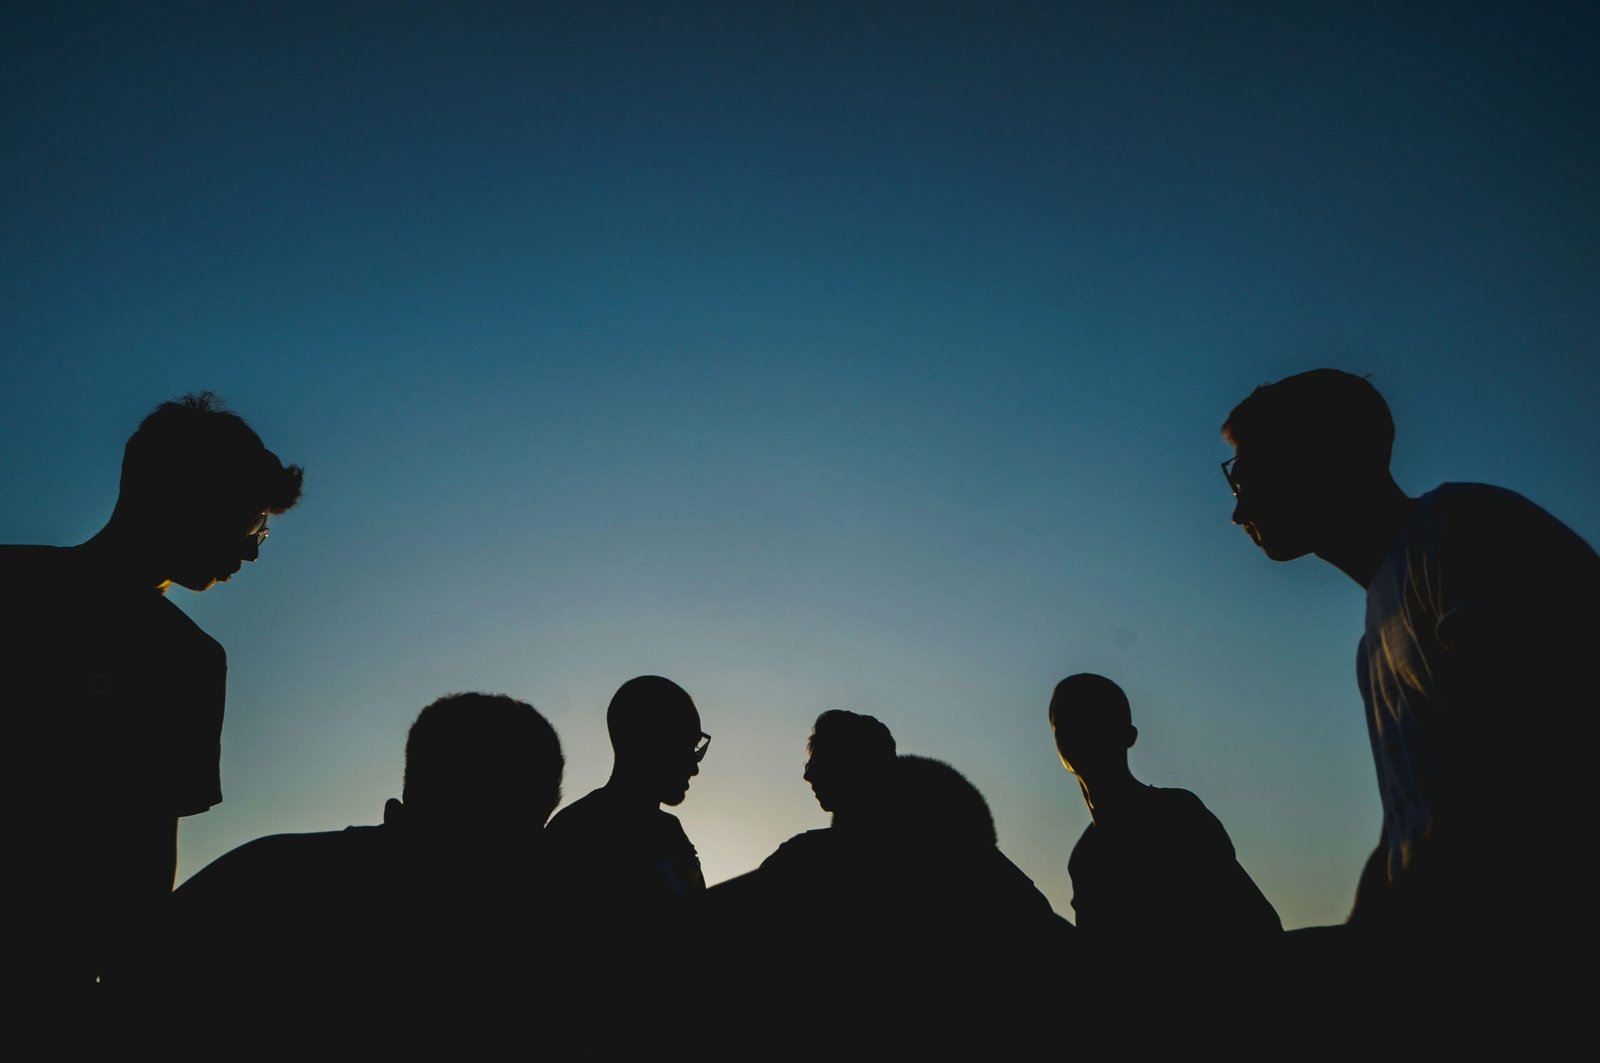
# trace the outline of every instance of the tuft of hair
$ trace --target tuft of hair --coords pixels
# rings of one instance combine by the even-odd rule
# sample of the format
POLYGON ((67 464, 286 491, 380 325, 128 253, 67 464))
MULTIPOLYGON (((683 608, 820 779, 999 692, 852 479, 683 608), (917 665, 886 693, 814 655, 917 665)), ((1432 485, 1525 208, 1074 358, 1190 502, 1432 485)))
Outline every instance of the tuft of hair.
POLYGON ((924 756, 902 755, 897 758, 894 793, 896 802, 902 807, 901 826, 908 837, 919 839, 936 838, 962 846, 997 845, 997 833, 990 808, 981 793, 964 775, 947 763, 924 756))
POLYGON ((559 805, 565 758, 557 734, 545 717, 530 705, 505 695, 473 692, 446 695, 425 706, 409 730, 405 750, 403 801, 418 806, 469 813, 534 798, 536 808, 546 805, 544 819, 559 805))
POLYGON ((835 709, 826 711, 817 718, 807 744, 808 753, 813 753, 819 739, 834 753, 862 761, 886 761, 895 757, 897 749, 895 739, 887 726, 873 716, 835 709))
POLYGON ((1286 451, 1310 457, 1342 456, 1365 467, 1387 469, 1393 445, 1394 426, 1389 406, 1368 378, 1326 367, 1301 373, 1258 387, 1232 410, 1222 428, 1223 437, 1237 448, 1248 446, 1275 452, 1286 451))
POLYGON ((1051 726, 1056 728, 1059 714, 1071 713, 1077 720, 1091 723, 1102 729, 1131 727, 1131 707, 1126 695, 1120 686, 1108 678, 1094 673, 1079 673, 1065 678, 1058 683, 1053 692, 1048 711, 1051 726))
POLYGON ((303 470, 299 465, 283 464, 264 444, 243 418, 231 411, 215 393, 208 390, 190 393, 161 404, 144 418, 125 447, 121 472, 120 499, 136 506, 174 491, 190 497, 222 497, 239 500, 240 507, 278 514, 292 508, 302 495, 303 470))

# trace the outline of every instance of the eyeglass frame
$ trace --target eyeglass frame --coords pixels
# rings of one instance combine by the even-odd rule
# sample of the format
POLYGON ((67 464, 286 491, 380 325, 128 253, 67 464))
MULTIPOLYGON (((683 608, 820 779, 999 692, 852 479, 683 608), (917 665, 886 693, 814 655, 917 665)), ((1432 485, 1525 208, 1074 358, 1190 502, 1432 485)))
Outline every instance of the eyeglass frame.
POLYGON ((693 751, 693 755, 696 763, 702 762, 709 748, 711 737, 709 734, 701 731, 693 751))
POLYGON ((270 517, 269 512, 263 511, 254 518, 243 534, 248 538, 253 538, 258 548, 270 535, 268 524, 270 517))
POLYGON ((1239 495, 1239 485, 1233 474, 1233 468, 1238 458, 1237 453, 1233 456, 1221 462, 1220 466, 1233 496, 1237 499, 1239 495))

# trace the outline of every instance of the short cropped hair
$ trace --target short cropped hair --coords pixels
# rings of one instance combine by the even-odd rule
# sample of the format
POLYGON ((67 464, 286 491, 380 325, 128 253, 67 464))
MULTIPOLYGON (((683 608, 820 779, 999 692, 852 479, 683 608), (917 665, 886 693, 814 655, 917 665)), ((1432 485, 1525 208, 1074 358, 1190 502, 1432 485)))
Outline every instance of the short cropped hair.
POLYGON ((527 703, 500 694, 462 693, 443 696, 424 708, 410 728, 405 749, 403 801, 421 806, 469 811, 505 804, 507 794, 531 793, 537 807, 547 804, 545 819, 559 805, 564 758, 559 738, 547 719, 527 703))
POLYGON ((1056 685, 1049 706, 1049 721, 1053 728, 1057 726, 1059 713, 1070 712, 1078 719, 1091 723, 1098 728, 1126 728, 1131 726, 1131 708, 1125 692, 1112 680, 1094 673, 1080 673, 1065 678, 1056 685))
POLYGON ((614 694, 607 709, 607 727, 614 749, 655 747, 681 737, 682 725, 691 715, 698 717, 698 712, 690 696, 680 685, 662 676, 646 675, 627 680, 614 694))
POLYGON ((139 426, 125 446, 121 472, 120 499, 135 504, 154 499, 175 489, 181 496, 233 498, 272 514, 285 512, 299 500, 303 481, 303 468, 280 462, 243 418, 227 409, 226 404, 211 391, 199 391, 159 405, 139 426))
POLYGON ((1247 446, 1269 451, 1287 451, 1308 457, 1345 456, 1368 468, 1387 470, 1394 438, 1394 423, 1387 403, 1367 378, 1339 370, 1324 368, 1301 373, 1258 387, 1232 410, 1221 429, 1225 439, 1239 449, 1247 446))
POLYGON ((828 710, 817 718, 807 744, 808 753, 813 753, 819 739, 832 750, 854 759, 868 762, 877 760, 888 761, 895 757, 897 749, 895 739, 887 726, 874 717, 845 710, 828 710))
POLYGON ((907 837, 919 840, 938 839, 945 845, 974 846, 997 844, 997 833, 991 810, 981 792, 962 774, 948 763, 918 755, 901 755, 896 759, 894 799, 900 807, 899 827, 907 837))

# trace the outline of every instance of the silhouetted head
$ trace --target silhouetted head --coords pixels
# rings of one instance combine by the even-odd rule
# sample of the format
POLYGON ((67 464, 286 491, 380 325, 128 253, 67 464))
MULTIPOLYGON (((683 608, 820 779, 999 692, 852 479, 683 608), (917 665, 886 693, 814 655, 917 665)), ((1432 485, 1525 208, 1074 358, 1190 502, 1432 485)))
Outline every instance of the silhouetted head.
POLYGON ((639 676, 621 685, 608 707, 607 724, 616 759, 614 779, 620 778, 632 788, 647 791, 653 799, 670 806, 681 803, 709 743, 709 735, 703 734, 698 710, 687 692, 671 680, 658 676, 639 676))
POLYGON ((255 561, 266 534, 266 517, 289 510, 300 497, 303 475, 301 467, 282 464, 241 417, 229 411, 214 394, 205 390, 159 405, 140 425, 125 447, 115 520, 161 567, 161 577, 198 592, 231 577, 245 561, 255 561))
POLYGON ((1289 560, 1317 550, 1326 530, 1337 526, 1352 502, 1391 482, 1388 469, 1395 429, 1387 403, 1367 379, 1334 369, 1316 369, 1259 387, 1231 412, 1221 431, 1236 451, 1227 475, 1237 500, 1232 517, 1273 560, 1289 560))
POLYGON ((906 840, 919 844, 937 844, 942 848, 992 846, 998 841, 992 814, 983 796, 965 776, 945 762, 917 755, 900 755, 893 766, 893 798, 895 831, 906 840))
POLYGON ((1116 683, 1098 674, 1082 673, 1065 678, 1057 684, 1049 705, 1049 717, 1060 759, 1067 769, 1080 777, 1093 776, 1104 766, 1125 765, 1127 750, 1136 742, 1137 732, 1131 722, 1131 712, 1127 696, 1116 683))
POLYGON ((889 729, 876 718, 843 710, 829 710, 818 717, 808 742, 808 760, 802 776, 810 783, 821 809, 831 812, 850 811, 870 802, 882 789, 887 775, 892 771, 896 752, 896 743, 889 729))
POLYGON ((456 835, 507 837, 539 831, 559 803, 564 759, 559 739, 548 721, 532 706, 504 695, 466 693, 444 696, 424 708, 407 733, 402 804, 407 823, 456 835))

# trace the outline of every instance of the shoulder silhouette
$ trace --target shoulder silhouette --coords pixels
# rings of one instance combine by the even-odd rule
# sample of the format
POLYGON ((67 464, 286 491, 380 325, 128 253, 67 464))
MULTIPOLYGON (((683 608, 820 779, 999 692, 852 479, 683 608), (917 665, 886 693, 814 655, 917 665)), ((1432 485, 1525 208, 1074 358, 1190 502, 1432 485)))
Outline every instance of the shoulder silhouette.
POLYGON ((683 802, 710 744, 695 703, 679 685, 661 676, 640 676, 621 685, 607 709, 607 725, 614 752, 614 767, 608 783, 560 810, 547 830, 553 872, 562 890, 562 905, 571 929, 588 944, 573 970, 574 981, 585 988, 568 1015, 572 1028, 587 1031, 591 1048, 602 1055, 629 1055, 658 1050, 691 989, 696 930, 705 884, 696 851, 676 817, 660 808, 683 802))
POLYGON ((1051 698, 1049 717, 1061 762, 1077 779, 1093 820, 1074 848, 1069 864, 1078 926, 1089 944, 1128 953, 1180 953, 1200 944, 1226 944, 1238 949, 1282 929, 1276 912, 1238 862, 1228 833, 1197 796, 1187 790, 1154 788, 1136 780, 1128 766, 1128 752, 1138 737, 1126 696, 1114 681, 1086 672, 1060 681, 1051 698))
POLYGON ((7 784, 13 808, 29 808, 10 841, 15 866, 48 869, 47 876, 29 872, 16 881, 21 909, 30 912, 9 944, 14 961, 40 987, 91 986, 124 958, 158 946, 143 932, 174 883, 177 818, 203 812, 220 801, 219 754, 226 669, 225 651, 164 596, 171 584, 199 591, 226 580, 259 555, 269 516, 287 510, 299 499, 302 471, 280 463, 245 422, 206 392, 162 404, 141 423, 124 450, 119 493, 107 525, 87 542, 73 547, 0 546, 0 575, 25 611, 0 650, 17 756, 7 784))
POLYGON ((819 716, 810 739, 804 777, 833 824, 789 839, 755 871, 711 890, 714 939, 726 972, 716 985, 740 1005, 747 1040, 759 1043, 764 1031, 781 1025, 787 1001, 811 995, 827 1003, 808 1019, 815 1036, 847 1039, 861 1054, 937 1051, 1005 1053, 1027 1039, 1045 1012, 1034 973, 1039 965, 1057 962, 1069 946, 1070 925, 1059 919, 1030 880, 999 851, 989 806, 975 787, 949 765, 923 757, 898 755, 890 730, 873 717, 835 710, 819 716))
MULTIPOLYGON (((1588 543, 1550 514, 1515 492, 1482 484, 1451 483, 1411 498, 1397 485, 1388 468, 1396 430, 1387 403, 1368 380, 1341 371, 1319 368, 1257 388, 1230 413, 1222 431, 1236 452, 1225 466, 1235 498, 1233 519, 1270 558, 1284 561, 1312 553, 1347 574, 1366 594, 1365 629, 1358 646, 1357 675, 1384 813, 1379 843, 1366 865, 1346 931, 1312 938, 1341 953, 1352 971, 1342 988, 1353 995, 1363 969, 1401 954, 1413 976, 1396 989, 1453 1009, 1477 1000, 1503 1011, 1504 1000, 1468 974, 1483 966, 1528 972, 1510 996, 1534 1008, 1559 987, 1543 957, 1585 917, 1576 886, 1585 876, 1575 839, 1592 819, 1593 800, 1584 779, 1581 746, 1551 726, 1593 686, 1586 669, 1600 627, 1590 603, 1600 591, 1600 560, 1588 543)), ((1326 969, 1337 957, 1318 953, 1317 966, 1326 969)))
POLYGON ((471 693, 443 697, 423 709, 407 735, 403 796, 386 802, 382 824, 321 833, 276 835, 251 842, 223 856, 188 880, 172 897, 170 961, 152 977, 207 1005, 218 1024, 280 1023, 286 1033, 323 1025, 393 1047, 410 1035, 473 1036, 464 1014, 493 1022, 483 1011, 492 1000, 505 1005, 511 989, 525 1001, 556 990, 556 969, 567 954, 542 849, 542 827, 559 799, 563 760, 559 739, 544 717, 529 705, 502 695, 471 693), (386 1030, 376 1016, 400 1007, 406 1025, 386 1030))

